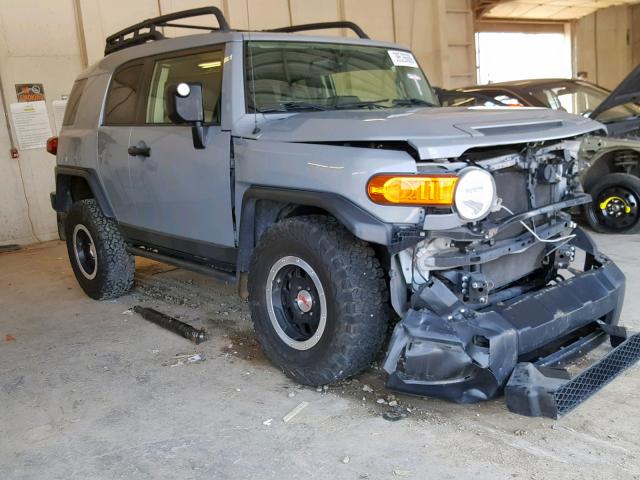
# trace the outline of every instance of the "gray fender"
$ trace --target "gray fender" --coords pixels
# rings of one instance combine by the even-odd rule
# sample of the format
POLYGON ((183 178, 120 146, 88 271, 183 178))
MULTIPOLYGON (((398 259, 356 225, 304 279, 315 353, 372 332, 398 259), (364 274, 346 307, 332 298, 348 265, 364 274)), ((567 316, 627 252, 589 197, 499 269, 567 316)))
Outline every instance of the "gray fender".
POLYGON ((256 233, 264 231, 265 227, 277 220, 285 207, 290 205, 314 207, 324 210, 331 214, 355 236, 368 242, 383 245, 391 245, 393 235, 393 225, 384 222, 341 195, 325 192, 258 186, 252 186, 245 192, 243 198, 239 234, 238 271, 244 272, 248 271, 251 253, 258 239, 256 233), (268 212, 261 212, 255 207, 260 200, 268 200, 276 203, 282 207, 268 212))
POLYGON ((110 203, 98 178, 98 174, 94 169, 81 167, 59 165, 55 167, 56 189, 51 198, 53 209, 59 213, 66 213, 73 203, 71 195, 71 178, 76 177, 83 178, 87 183, 94 197, 105 216, 109 218, 114 218, 113 210, 110 203))

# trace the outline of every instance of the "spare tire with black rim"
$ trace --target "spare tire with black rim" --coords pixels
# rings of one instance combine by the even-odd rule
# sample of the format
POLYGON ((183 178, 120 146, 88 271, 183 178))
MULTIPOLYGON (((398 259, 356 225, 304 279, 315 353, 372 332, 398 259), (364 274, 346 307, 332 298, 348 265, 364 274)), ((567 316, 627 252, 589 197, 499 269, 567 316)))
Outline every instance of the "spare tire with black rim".
POLYGON ((638 232, 640 228, 640 180, 635 176, 624 173, 615 173, 606 175, 596 182, 589 190, 593 200, 591 204, 585 206, 585 216, 590 227, 599 233, 613 233, 628 234, 638 232))

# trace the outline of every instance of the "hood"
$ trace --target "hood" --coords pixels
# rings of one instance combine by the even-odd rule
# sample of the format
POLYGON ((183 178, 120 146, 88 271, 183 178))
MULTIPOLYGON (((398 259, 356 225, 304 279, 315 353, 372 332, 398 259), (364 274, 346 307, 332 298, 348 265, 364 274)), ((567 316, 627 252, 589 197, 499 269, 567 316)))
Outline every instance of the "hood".
POLYGON ((450 158, 457 157, 470 148, 477 147, 514 144, 571 137, 604 128, 601 124, 586 118, 541 108, 488 107, 471 107, 467 108, 429 108, 310 112, 282 115, 266 115, 266 122, 261 122, 258 134, 252 137, 262 141, 319 143, 385 141, 406 141, 417 151, 421 159, 450 158))
POLYGON ((633 102, 640 103, 640 63, 611 93, 589 116, 590 118, 595 119, 604 112, 610 109, 623 104, 633 102))

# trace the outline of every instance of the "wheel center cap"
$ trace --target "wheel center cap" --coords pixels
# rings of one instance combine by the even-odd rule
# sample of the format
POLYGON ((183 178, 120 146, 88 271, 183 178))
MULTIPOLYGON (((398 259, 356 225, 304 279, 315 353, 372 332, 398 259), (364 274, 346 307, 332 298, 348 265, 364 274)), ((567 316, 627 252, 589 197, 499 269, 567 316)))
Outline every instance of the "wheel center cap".
POLYGON ((313 305, 313 298, 311 294, 306 290, 300 290, 297 295, 295 300, 298 307, 303 313, 307 313, 312 309, 313 305))

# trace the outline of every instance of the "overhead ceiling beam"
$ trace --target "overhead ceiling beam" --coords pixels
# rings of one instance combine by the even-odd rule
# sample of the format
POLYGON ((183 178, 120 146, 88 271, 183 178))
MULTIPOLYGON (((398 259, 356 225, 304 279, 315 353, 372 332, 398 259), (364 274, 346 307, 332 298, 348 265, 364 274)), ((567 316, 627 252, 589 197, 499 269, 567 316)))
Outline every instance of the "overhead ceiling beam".
POLYGON ((488 12, 497 5, 509 2, 514 0, 473 0, 473 6, 475 18, 479 20, 488 12))

